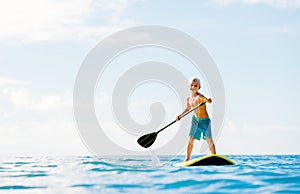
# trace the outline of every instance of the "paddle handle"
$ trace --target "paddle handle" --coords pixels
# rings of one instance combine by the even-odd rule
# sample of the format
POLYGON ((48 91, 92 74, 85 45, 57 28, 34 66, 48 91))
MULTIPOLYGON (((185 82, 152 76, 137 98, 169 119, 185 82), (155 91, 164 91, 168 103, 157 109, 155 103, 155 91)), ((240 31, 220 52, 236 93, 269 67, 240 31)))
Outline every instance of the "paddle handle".
POLYGON ((176 121, 175 119, 174 121, 170 123, 155 133, 158 133, 162 131, 166 128, 175 123, 176 121))
MULTIPOLYGON (((208 101, 204 101, 202 102, 198 105, 187 112, 180 117, 181 118, 182 118, 187 115, 191 112, 203 105, 208 101)), ((176 122, 176 120, 174 120, 174 121, 170 123, 155 133, 157 133, 157 134, 165 129, 176 122)))

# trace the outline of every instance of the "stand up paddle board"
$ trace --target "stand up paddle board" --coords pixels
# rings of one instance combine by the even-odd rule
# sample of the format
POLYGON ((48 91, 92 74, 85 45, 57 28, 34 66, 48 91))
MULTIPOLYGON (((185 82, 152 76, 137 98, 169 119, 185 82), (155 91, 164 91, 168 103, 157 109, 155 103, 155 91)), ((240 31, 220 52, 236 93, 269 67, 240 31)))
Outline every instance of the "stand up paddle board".
POLYGON ((180 166, 184 167, 193 166, 200 166, 215 165, 219 165, 217 166, 224 165, 234 165, 235 163, 229 159, 224 156, 218 155, 210 155, 206 156, 198 158, 185 162, 178 163, 173 166, 180 166))

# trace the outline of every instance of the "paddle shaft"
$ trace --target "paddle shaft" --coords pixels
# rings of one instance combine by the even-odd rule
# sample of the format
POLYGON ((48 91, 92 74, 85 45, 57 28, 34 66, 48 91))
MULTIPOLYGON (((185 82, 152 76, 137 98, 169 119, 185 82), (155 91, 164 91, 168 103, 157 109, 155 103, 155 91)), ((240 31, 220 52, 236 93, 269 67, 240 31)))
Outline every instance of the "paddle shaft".
MULTIPOLYGON (((180 115, 180 119, 187 115, 191 112, 198 108, 206 103, 206 101, 202 102, 198 105, 187 112, 181 116, 180 115)), ((176 120, 174 120, 174 121, 170 123, 155 133, 157 133, 157 134, 165 129, 176 122, 176 120)))

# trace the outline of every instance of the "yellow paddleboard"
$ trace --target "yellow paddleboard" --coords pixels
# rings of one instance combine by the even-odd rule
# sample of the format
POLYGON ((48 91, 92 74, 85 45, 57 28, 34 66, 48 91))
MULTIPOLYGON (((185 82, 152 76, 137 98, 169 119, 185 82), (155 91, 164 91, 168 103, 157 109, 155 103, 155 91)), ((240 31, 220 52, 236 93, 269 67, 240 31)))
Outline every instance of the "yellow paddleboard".
POLYGON ((234 165, 235 163, 226 157, 225 156, 217 155, 213 155, 215 154, 211 155, 210 155, 198 158, 185 162, 178 163, 173 166, 180 166, 184 167, 193 166, 199 166, 216 165, 220 166, 223 165, 234 165))

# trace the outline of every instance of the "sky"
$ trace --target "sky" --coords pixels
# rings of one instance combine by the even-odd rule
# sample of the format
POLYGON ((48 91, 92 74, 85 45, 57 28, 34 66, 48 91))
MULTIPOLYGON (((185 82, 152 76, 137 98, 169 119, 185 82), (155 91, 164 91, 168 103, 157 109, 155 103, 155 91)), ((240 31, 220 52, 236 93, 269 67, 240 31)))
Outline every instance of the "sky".
MULTIPOLYGON (((120 30, 141 25, 158 25, 171 27, 184 32, 195 38, 206 48, 213 59, 222 77, 226 96, 226 109, 225 120, 219 136, 216 140, 217 151, 221 154, 300 154, 300 123, 298 116, 300 92, 299 87, 300 79, 298 75, 300 68, 300 0, 216 0, 183 2, 179 0, 172 1, 160 0, 117 0, 113 1, 67 0, 57 1, 49 0, 1 1, 0 12, 0 156, 39 155, 87 155, 91 154, 80 137, 73 114, 73 90, 77 74, 85 57, 101 40, 120 30)), ((137 89, 129 101, 131 116, 141 123, 149 121, 149 103, 161 100, 169 111, 164 121, 169 122, 182 109, 173 93, 162 89, 156 94, 148 93, 146 98, 143 88, 137 89), (159 95, 172 96, 167 98, 160 98, 159 95)), ((146 48, 128 54, 118 60, 132 64, 153 58, 171 63, 179 69, 184 62, 177 56, 161 49, 146 48)), ((99 118, 106 113, 99 107, 104 106, 109 109, 110 90, 114 82, 104 82, 104 89, 98 88, 94 91, 101 101, 95 103, 99 118)), ((118 128, 112 117, 101 117, 107 129, 118 128)), ((118 69, 118 61, 115 61, 116 68, 107 69, 109 73, 101 79, 110 80, 118 69)), ((204 80, 203 94, 210 95, 209 91, 204 80)), ((193 74, 193 70, 186 70, 185 74, 188 78, 193 74)), ((153 85, 153 91, 163 86, 153 85)))

